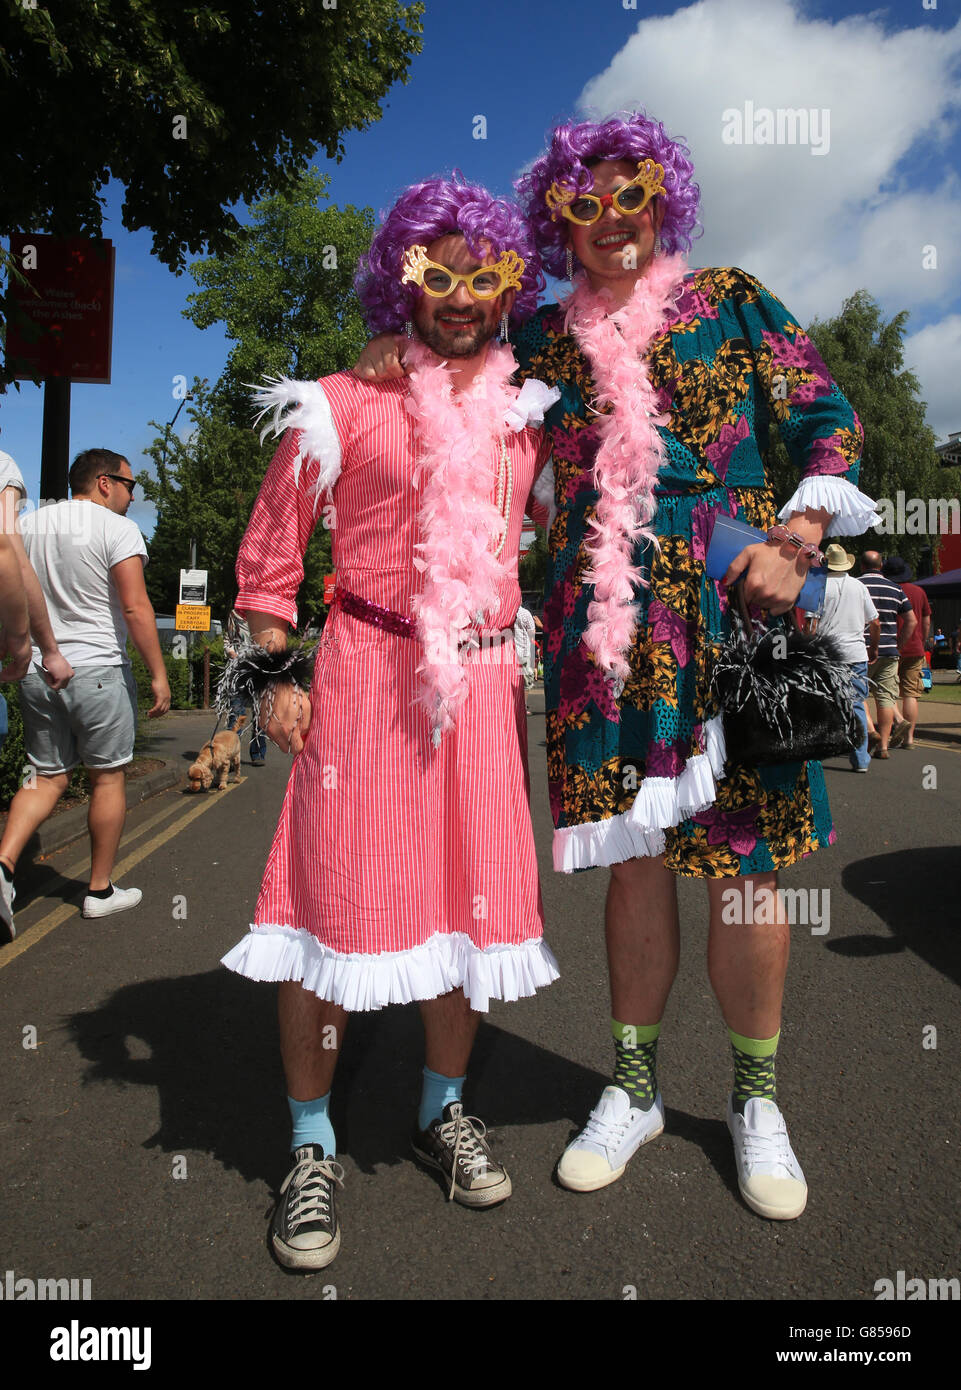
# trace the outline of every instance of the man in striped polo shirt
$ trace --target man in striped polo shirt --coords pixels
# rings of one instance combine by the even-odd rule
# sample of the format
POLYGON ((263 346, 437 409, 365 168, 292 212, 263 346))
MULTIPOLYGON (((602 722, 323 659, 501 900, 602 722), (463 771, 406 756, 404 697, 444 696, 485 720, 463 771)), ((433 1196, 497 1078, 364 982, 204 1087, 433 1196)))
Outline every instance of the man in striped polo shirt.
POLYGON ((906 728, 905 721, 895 718, 895 707, 899 694, 898 669, 900 649, 915 631, 916 619, 910 602, 900 587, 881 574, 882 558, 878 552, 868 551, 862 556, 862 572, 859 578, 868 590, 877 610, 880 623, 880 636, 876 649, 868 644, 868 677, 875 694, 877 713, 876 727, 869 739, 869 749, 876 758, 887 759, 892 734, 901 734, 906 728), (904 620, 899 633, 898 616, 904 620))

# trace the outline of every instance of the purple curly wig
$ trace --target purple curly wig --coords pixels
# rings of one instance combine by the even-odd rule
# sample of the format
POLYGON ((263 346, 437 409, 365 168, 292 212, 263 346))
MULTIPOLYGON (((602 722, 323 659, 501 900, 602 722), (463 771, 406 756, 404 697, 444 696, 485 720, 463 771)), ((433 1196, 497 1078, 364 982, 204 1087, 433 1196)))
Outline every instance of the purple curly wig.
POLYGON ((553 182, 564 183, 582 193, 593 189, 593 178, 588 161, 627 159, 639 162, 649 156, 664 167, 664 216, 659 235, 666 252, 689 251, 697 219, 700 190, 693 180, 694 168, 687 145, 680 139, 670 140, 663 126, 640 112, 626 112, 600 123, 569 123, 554 128, 547 152, 514 184, 545 267, 556 278, 564 278, 568 231, 565 218, 553 221, 544 197, 553 182))
POLYGON ((414 244, 428 245, 444 235, 461 233, 474 256, 483 256, 486 241, 497 258, 506 250, 514 250, 525 262, 521 289, 517 291, 510 318, 516 324, 532 315, 545 281, 529 228, 517 206, 506 199, 495 197, 482 187, 468 183, 455 173, 453 180, 433 179, 411 186, 388 213, 374 237, 368 254, 360 259, 354 285, 371 332, 399 331, 410 317, 421 293, 419 286, 401 283, 403 254, 414 244))

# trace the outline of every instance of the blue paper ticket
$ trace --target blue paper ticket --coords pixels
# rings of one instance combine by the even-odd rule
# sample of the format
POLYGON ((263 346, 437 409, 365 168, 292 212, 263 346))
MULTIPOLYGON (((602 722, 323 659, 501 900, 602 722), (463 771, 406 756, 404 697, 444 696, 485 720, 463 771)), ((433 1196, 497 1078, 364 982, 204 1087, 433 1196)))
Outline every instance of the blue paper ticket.
MULTIPOLYGON (((767 533, 741 521, 718 513, 705 562, 706 573, 712 579, 721 580, 734 559, 747 545, 766 540, 767 533)), ((797 605, 812 613, 820 613, 823 605, 827 572, 825 568, 811 566, 797 601, 797 605)))

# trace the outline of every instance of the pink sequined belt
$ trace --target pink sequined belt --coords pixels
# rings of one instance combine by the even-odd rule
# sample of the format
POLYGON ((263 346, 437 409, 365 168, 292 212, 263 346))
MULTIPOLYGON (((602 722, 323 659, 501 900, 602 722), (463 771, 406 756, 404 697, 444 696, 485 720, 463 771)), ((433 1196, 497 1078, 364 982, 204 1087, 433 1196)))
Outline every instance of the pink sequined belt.
MULTIPOLYGON (((331 607, 339 606, 344 612, 360 621, 395 635, 417 639, 417 629, 415 620, 339 587, 335 591, 331 607)), ((478 649, 484 651, 490 647, 501 646, 508 642, 513 645, 513 628, 493 630, 473 633, 459 644, 459 651, 478 649)))
POLYGON ((381 630, 409 638, 416 638, 417 634, 415 621, 386 607, 376 604, 349 591, 338 587, 335 591, 333 603, 340 606, 345 613, 381 630))

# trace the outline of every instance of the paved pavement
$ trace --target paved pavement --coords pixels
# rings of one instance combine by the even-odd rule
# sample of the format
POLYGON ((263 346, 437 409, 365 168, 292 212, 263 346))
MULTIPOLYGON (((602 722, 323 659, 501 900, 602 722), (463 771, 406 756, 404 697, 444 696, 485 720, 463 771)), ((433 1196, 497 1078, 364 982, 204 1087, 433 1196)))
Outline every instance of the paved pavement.
MULTIPOLYGON (((145 890, 139 910, 91 923, 78 917, 86 855, 83 841, 59 851, 18 881, 18 941, 0 953, 0 1125, 5 1183, 0 1201, 1 1275, 91 1279, 94 1298, 326 1299, 619 1299, 633 1287, 640 1298, 870 1300, 880 1279, 959 1277, 958 1051, 961 750, 943 740, 897 754, 859 778, 837 762, 826 768, 839 844, 784 874, 783 885, 829 893, 830 930, 795 926, 779 1072, 780 1095, 810 1187, 809 1209, 797 1223, 766 1223, 740 1202, 723 1112, 731 1074, 726 1034, 706 979, 704 894, 697 883, 680 883, 684 949, 659 1052, 668 1130, 637 1157, 620 1183, 584 1197, 563 1191, 551 1177, 556 1158, 599 1094, 611 1062, 602 924, 604 871, 562 878, 550 870, 541 701, 535 692, 530 727, 534 808, 549 934, 563 978, 533 1000, 494 1005, 481 1028, 466 1100, 489 1125, 514 1181, 514 1197, 502 1208, 477 1214, 447 1203, 438 1184, 408 1159, 408 1133, 419 1087, 421 1032, 414 1007, 352 1018, 332 1104, 345 1172, 343 1253, 323 1275, 294 1276, 276 1267, 266 1250, 267 1210, 287 1167, 288 1122, 276 1042, 273 989, 231 976, 217 961, 247 928, 290 765, 278 751, 229 791, 197 797, 172 789, 131 811, 117 879, 145 890)), ((177 715, 160 726, 168 757, 183 761, 210 733, 208 716, 177 715)))

